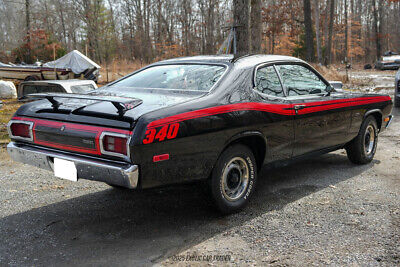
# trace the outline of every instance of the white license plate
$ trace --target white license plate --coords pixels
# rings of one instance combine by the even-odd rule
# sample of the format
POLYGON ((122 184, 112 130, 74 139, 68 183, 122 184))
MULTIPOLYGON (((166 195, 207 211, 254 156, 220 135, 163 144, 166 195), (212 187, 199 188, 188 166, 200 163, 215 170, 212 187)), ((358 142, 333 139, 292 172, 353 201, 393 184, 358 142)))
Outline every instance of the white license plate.
POLYGON ((54 175, 57 177, 68 180, 77 182, 77 170, 75 165, 74 162, 56 158, 54 158, 54 175))

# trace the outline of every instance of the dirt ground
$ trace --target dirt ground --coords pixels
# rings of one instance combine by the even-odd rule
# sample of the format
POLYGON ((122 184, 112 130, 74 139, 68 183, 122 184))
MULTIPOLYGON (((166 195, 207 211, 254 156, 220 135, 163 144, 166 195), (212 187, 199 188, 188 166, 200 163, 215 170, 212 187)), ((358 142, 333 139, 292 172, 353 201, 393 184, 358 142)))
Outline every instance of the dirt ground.
POLYGON ((100 183, 81 180, 75 183, 55 178, 49 172, 11 162, 4 150, 0 152, 0 265, 24 266, 63 265, 75 264, 97 266, 115 265, 128 266, 153 265, 262 265, 282 266, 341 265, 369 266, 373 265, 394 266, 400 264, 400 109, 393 109, 395 118, 390 128, 381 134, 375 159, 371 164, 360 166, 351 164, 342 150, 282 168, 270 170, 264 168, 260 174, 257 189, 248 207, 240 213, 223 217, 213 209, 209 201, 196 184, 141 191, 117 190, 100 183))

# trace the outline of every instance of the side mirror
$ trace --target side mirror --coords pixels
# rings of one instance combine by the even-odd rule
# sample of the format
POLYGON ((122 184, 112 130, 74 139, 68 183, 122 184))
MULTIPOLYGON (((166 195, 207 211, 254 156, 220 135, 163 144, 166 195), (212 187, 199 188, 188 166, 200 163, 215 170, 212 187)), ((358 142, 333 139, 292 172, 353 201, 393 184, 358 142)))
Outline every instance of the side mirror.
POLYGON ((339 81, 329 81, 330 85, 334 88, 333 89, 337 90, 341 90, 343 87, 343 83, 339 81))
POLYGON ((333 91, 334 93, 335 89, 332 87, 334 86, 328 85, 326 89, 326 94, 327 92, 326 96, 330 96, 333 91))

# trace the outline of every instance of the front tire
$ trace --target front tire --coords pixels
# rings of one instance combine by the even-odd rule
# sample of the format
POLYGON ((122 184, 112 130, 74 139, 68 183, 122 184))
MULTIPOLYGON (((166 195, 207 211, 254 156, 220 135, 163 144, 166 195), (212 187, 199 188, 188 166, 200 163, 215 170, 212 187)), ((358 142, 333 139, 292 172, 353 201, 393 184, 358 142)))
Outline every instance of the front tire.
POLYGON ((378 129, 376 119, 372 116, 368 116, 363 122, 361 126, 360 131, 356 138, 346 145, 345 150, 346 148, 347 155, 350 161, 356 164, 365 164, 370 163, 373 159, 376 151, 378 139, 378 129))
POLYGON ((211 181, 211 190, 212 196, 217 207, 223 214, 228 214, 236 212, 242 209, 247 203, 255 188, 257 177, 257 169, 255 157, 250 149, 246 146, 239 144, 228 147, 223 153, 222 153, 218 160, 216 165, 213 170, 211 181))

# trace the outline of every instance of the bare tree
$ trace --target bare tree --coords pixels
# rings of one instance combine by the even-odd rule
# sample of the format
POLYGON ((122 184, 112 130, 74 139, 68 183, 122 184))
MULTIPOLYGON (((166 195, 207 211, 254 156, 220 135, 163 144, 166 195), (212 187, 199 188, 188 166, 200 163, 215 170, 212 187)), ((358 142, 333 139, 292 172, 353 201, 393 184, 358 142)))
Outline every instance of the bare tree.
POLYGON ((249 47, 250 49, 249 42, 249 0, 233 0, 234 14, 233 13, 234 23, 235 28, 236 26, 237 38, 237 54, 241 55, 244 54, 249 53, 249 47))
POLYGON ((320 6, 319 0, 314 0, 315 18, 316 39, 317 47, 317 51, 318 63, 321 64, 322 64, 322 51, 321 46, 320 27, 320 9, 319 4, 320 6))
POLYGON ((348 24, 348 0, 344 0, 344 15, 345 23, 344 21, 345 27, 345 43, 344 48, 345 46, 344 53, 344 57, 346 64, 348 61, 348 57, 349 51, 348 44, 349 31, 348 24))
POLYGON ((332 47, 333 29, 334 20, 335 6, 335 0, 330 0, 330 7, 329 12, 330 10, 329 21, 328 39, 327 52, 327 57, 326 64, 331 64, 332 60, 332 47))
POLYGON ((251 40, 251 52, 254 53, 260 53, 261 51, 262 32, 261 7, 261 0, 251 0, 251 14, 250 18, 251 40))
MULTIPOLYGON (((263 49, 271 53, 287 54, 307 58, 318 55, 318 62, 330 63, 344 61, 347 57, 353 60, 371 63, 386 50, 396 51, 400 46, 400 37, 397 26, 400 22, 400 0, 394 0, 262 0, 79 0, 0 0, 0 61, 25 60, 27 38, 26 10, 29 14, 29 26, 32 30, 32 38, 39 46, 38 35, 45 33, 44 46, 55 43, 60 47, 60 54, 75 49, 88 52, 89 57, 101 62, 116 59, 139 60, 144 64, 162 58, 199 54, 214 54, 226 37, 225 25, 237 25, 239 52, 242 54, 251 52, 258 53, 263 49), (307 40, 302 38, 301 33, 306 32, 307 40), (312 49, 317 50, 315 55, 312 49)), ((40 59, 41 55, 32 50, 31 54, 40 59)))
POLYGON ((304 5, 304 15, 305 35, 305 42, 306 48, 307 60, 312 61, 314 61, 314 53, 313 30, 312 26, 311 9, 311 5, 310 0, 305 0, 303 1, 304 5))

